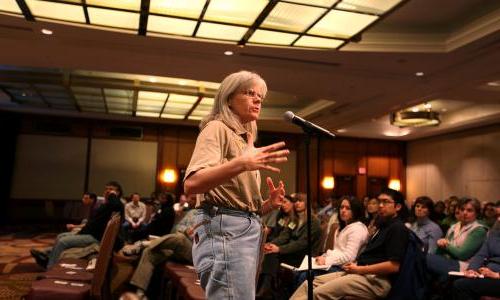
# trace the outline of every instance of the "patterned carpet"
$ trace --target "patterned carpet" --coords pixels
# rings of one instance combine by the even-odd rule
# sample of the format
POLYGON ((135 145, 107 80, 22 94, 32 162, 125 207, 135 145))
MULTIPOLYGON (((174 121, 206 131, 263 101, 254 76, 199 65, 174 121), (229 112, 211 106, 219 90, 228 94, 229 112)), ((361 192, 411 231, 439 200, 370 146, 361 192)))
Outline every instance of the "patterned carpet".
POLYGON ((42 234, 31 232, 21 232, 17 233, 7 234, 0 235, 0 300, 13 299, 21 299, 28 291, 32 281, 43 271, 35 262, 28 251, 32 248, 43 249, 51 246, 55 238, 56 234, 42 234))

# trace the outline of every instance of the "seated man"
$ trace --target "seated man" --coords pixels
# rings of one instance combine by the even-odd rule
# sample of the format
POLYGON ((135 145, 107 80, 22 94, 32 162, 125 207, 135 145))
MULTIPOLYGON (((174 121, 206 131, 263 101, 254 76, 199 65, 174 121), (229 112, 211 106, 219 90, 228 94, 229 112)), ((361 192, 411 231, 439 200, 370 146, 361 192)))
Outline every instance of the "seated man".
POLYGON ((82 212, 83 218, 80 224, 66 224, 66 226, 67 230, 73 233, 76 233, 82 229, 85 225, 90 217, 92 217, 95 213, 100 204, 97 200, 97 195, 93 193, 85 192, 83 195, 82 199, 82 203, 83 207, 82 208, 82 212))
POLYGON ((138 232, 141 230, 145 229, 146 225, 144 222, 146 217, 146 206, 141 200, 140 194, 134 192, 131 196, 131 201, 125 205, 125 220, 122 227, 126 236, 128 240, 132 240, 132 236, 133 232, 138 232))
MULTIPOLYGON (((404 204, 404 200, 402 194, 394 190, 386 189, 378 196, 379 204, 379 219, 378 229, 371 237, 366 247, 354 263, 348 263, 342 266, 343 271, 331 273, 316 277, 313 282, 314 287, 313 294, 315 299, 341 299, 347 296, 358 297, 365 299, 383 298, 387 296, 391 288, 391 280, 398 274, 401 262, 403 261, 409 238, 408 230, 399 218, 398 213, 404 204)), ((304 282, 292 295, 291 299, 307 299, 307 282, 304 282)))
POLYGON ((120 198, 122 191, 120 184, 114 181, 110 181, 105 186, 104 195, 105 201, 97 210, 94 215, 90 218, 82 229, 76 234, 68 234, 56 240, 54 247, 50 250, 50 254, 46 255, 42 252, 32 249, 31 253, 35 258, 38 264, 45 268, 49 268, 56 263, 63 251, 70 248, 79 247, 84 247, 95 243, 99 243, 109 220, 113 212, 118 212, 123 213, 123 206, 120 200, 120 198))
MULTIPOLYGON (((192 246, 192 236, 195 224, 195 209, 189 209, 181 220, 174 227, 171 233, 154 240, 145 248, 142 254, 138 265, 131 279, 130 283, 138 288, 136 293, 143 298, 149 284, 155 266, 169 259, 173 259, 177 261, 192 264, 192 256, 191 252, 192 246)), ((194 207, 196 203, 196 197, 187 197, 188 204, 190 208, 194 207)))

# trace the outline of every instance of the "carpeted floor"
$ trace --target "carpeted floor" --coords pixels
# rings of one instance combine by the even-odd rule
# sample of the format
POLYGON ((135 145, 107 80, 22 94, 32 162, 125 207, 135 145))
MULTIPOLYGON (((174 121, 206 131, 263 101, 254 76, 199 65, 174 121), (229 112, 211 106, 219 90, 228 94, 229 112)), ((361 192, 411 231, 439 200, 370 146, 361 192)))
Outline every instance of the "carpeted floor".
POLYGON ((32 281, 36 279, 39 274, 45 270, 38 266, 30 255, 29 250, 32 248, 43 249, 51 246, 55 238, 56 234, 42 234, 31 231, 32 232, 23 232, 0 235, 0 300, 11 299, 21 299, 28 291, 32 281))

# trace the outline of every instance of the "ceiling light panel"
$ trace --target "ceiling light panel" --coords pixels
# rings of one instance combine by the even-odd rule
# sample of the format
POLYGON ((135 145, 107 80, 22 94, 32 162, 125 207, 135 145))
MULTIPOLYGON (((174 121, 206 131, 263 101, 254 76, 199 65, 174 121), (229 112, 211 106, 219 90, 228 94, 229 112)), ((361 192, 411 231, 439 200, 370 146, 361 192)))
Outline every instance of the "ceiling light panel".
POLYGON ((67 21, 74 22, 85 23, 85 18, 84 14, 83 7, 79 5, 65 4, 45 1, 31 0, 25 0, 31 12, 35 17, 39 17, 48 18, 67 21))
POLYGON ((350 38, 378 19, 378 17, 376 16, 354 13, 344 11, 332 10, 308 31, 308 33, 318 35, 341 38, 347 39, 350 38))
POLYGON ((237 41, 241 40, 241 39, 248 29, 249 28, 243 27, 233 26, 216 24, 212 23, 202 22, 196 35, 197 37, 217 39, 222 40, 237 41))
POLYGON ((94 5, 108 7, 122 9, 129 10, 140 11, 141 5, 141 0, 118 0, 120 1, 114 0, 86 0, 86 4, 90 5, 94 5))
POLYGON ((111 109, 110 108, 109 113, 116 114, 128 115, 132 115, 132 111, 129 110, 111 109))
POLYGON ((111 89, 106 89, 108 88, 104 89, 106 97, 120 97, 133 99, 133 91, 131 90, 112 89, 111 89))
POLYGON ((98 102, 102 103, 103 100, 102 96, 98 95, 90 95, 74 94, 75 98, 79 101, 85 101, 98 102))
POLYGON ((157 112, 158 116, 162 109, 168 96, 168 93, 149 92, 145 91, 139 91, 138 97, 137 110, 140 111, 157 112))
POLYGON ((292 2, 297 3, 312 5, 325 7, 326 8, 330 8, 334 3, 338 1, 339 0, 288 0, 288 2, 292 2))
POLYGON ((272 44, 275 45, 289 45, 300 35, 296 34, 284 33, 265 30, 256 30, 249 40, 250 43, 272 44))
POLYGON ((95 95, 101 95, 101 89, 99 88, 86 87, 78 86, 71 86, 71 90, 76 94, 95 95))
POLYGON ((255 20, 268 3, 266 0, 211 0, 204 17, 205 20, 229 23, 243 25, 249 25, 253 24, 255 20))
POLYGON ((168 34, 191 36, 196 26, 197 22, 195 21, 167 17, 163 17, 152 15, 148 16, 148 21, 147 30, 149 31, 168 34))
POLYGON ((136 116, 149 117, 153 117, 158 118, 160 114, 158 113, 160 112, 153 112, 141 111, 137 111, 136 114, 136 116))
POLYGON ((391 9, 403 0, 379 0, 375 1, 371 0, 343 0, 335 6, 337 8, 367 13, 380 15, 385 13, 391 9))
POLYGON ((293 45, 296 46, 300 47, 317 48, 323 48, 334 49, 338 47, 344 43, 344 41, 340 40, 323 38, 307 36, 303 36, 293 45))
POLYGON ((182 114, 177 114, 165 113, 161 115, 161 118, 178 119, 184 119, 185 116, 182 114))
POLYGON ((90 7, 88 7, 89 18, 91 24, 96 25, 108 26, 111 27, 129 29, 137 29, 139 25, 139 14, 137 13, 128 12, 105 9, 90 7))
POLYGON ((5 11, 13 13, 21 14, 22 12, 17 4, 18 3, 14 0, 2 0, 2 4, 0 7, 0 11, 5 11))
POLYGON ((88 107, 80 107, 82 111, 87 112, 96 112, 103 113, 105 112, 104 108, 88 107))
POLYGON ((303 32, 326 11, 326 9, 308 6, 285 3, 279 2, 270 13, 262 24, 262 27, 295 32, 303 32))
POLYGON ((204 118, 201 116, 197 116, 191 115, 187 118, 190 120, 201 120, 204 118))
POLYGON ((178 16, 198 19, 205 4, 206 0, 188 0, 190 1, 182 0, 151 0, 150 5, 150 12, 155 13, 168 15, 173 16, 178 16))

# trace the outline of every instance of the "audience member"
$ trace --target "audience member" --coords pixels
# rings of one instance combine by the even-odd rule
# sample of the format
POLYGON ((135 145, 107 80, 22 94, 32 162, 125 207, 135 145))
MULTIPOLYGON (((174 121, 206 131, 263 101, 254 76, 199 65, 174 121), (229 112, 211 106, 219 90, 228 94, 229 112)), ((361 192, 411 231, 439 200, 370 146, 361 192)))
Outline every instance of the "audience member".
POLYGON ((446 209, 445 204, 443 201, 440 200, 436 202, 434 206, 434 221, 439 224, 441 224, 442 220, 446 217, 445 210, 446 209))
MULTIPOLYGON (((404 199, 401 193, 390 189, 385 189, 379 196, 379 213, 378 230, 371 238, 365 248, 355 262, 348 263, 342 266, 343 271, 317 276, 313 282, 314 287, 313 294, 315 299, 342 299, 347 296, 366 299, 382 298, 388 295, 391 288, 391 281, 399 272, 400 264, 404 257, 408 242, 409 234, 408 230, 398 216, 398 212, 404 204, 404 199)), ((297 289, 290 299, 307 299, 307 281, 297 289)))
POLYGON ((283 202, 280 208, 271 212, 267 214, 262 217, 262 223, 266 226, 267 236, 267 240, 265 241, 270 241, 277 237, 281 232, 285 228, 289 225, 294 226, 293 224, 289 224, 291 220, 295 220, 295 215, 294 204, 295 200, 289 195, 285 195, 283 202))
POLYGON ((467 198, 462 201, 459 208, 461 213, 458 217, 459 221, 450 227, 445 237, 437 241, 438 248, 435 254, 429 254, 427 257, 427 267, 432 276, 438 279, 438 282, 445 282, 448 277, 448 272, 453 271, 465 271, 468 265, 469 259, 477 252, 484 240, 487 232, 486 228, 477 221, 477 218, 480 214, 480 202, 476 199, 467 198))
POLYGON ((455 215, 456 208, 459 207, 459 200, 456 196, 452 196, 447 201, 448 205, 446 209, 446 217, 441 221, 440 225, 443 232, 447 232, 450 227, 457 222, 455 215))
POLYGON ((500 297, 500 202, 497 202, 495 210, 498 217, 481 248, 471 259, 467 270, 464 272, 465 278, 456 280, 453 284, 453 299, 458 300, 476 300, 483 296, 496 297, 500 297))
POLYGON ((76 233, 81 230, 87 222, 89 218, 93 216, 95 213, 99 205, 96 194, 87 192, 83 194, 82 199, 82 214, 83 218, 80 224, 66 224, 66 226, 67 230, 71 232, 76 233))
POLYGON ((122 189, 119 183, 115 181, 110 181, 105 185, 104 196, 105 202, 97 210, 94 215, 90 218, 82 229, 76 234, 66 235, 58 239, 48 255, 47 257, 43 252, 32 249, 31 253, 42 267, 50 267, 55 264, 64 250, 75 247, 84 247, 96 243, 100 243, 103 234, 109 220, 113 212, 118 212, 123 214, 123 206, 120 200, 122 193, 122 189))
POLYGON ((126 238, 129 242, 133 242, 137 239, 134 237, 134 233, 145 229, 146 225, 145 223, 146 215, 146 205, 140 201, 141 199, 140 194, 134 192, 131 196, 131 201, 125 205, 125 220, 122 225, 126 238))
MULTIPOLYGON (((326 265, 331 267, 326 270, 313 270, 314 276, 332 272, 341 271, 341 266, 347 263, 354 261, 362 248, 366 245, 369 236, 367 228, 361 221, 364 217, 364 209, 363 205, 357 198, 349 196, 344 196, 340 198, 340 207, 338 207, 339 215, 339 226, 334 232, 330 232, 327 237, 327 251, 321 255, 314 258, 317 265, 326 265), (334 241, 331 246, 329 241, 334 241)), ((307 279, 307 271, 298 273, 297 286, 307 279)))
POLYGON ((158 200, 160 204, 159 208, 155 213, 150 223, 147 225, 146 230, 147 234, 150 235, 162 236, 170 232, 174 224, 175 217, 175 213, 173 209, 173 205, 175 201, 175 195, 171 193, 160 193, 158 196, 158 200))
POLYGON ((192 237, 195 224, 195 216, 196 210, 192 209, 196 203, 196 197, 187 197, 188 209, 181 220, 174 227, 171 233, 154 240, 146 247, 142 253, 139 263, 131 279, 130 283, 137 288, 137 294, 140 298, 145 299, 144 295, 149 285, 155 266, 171 259, 179 262, 193 264, 191 251, 192 245, 192 237))
POLYGON ((496 207, 494 203, 492 202, 486 202, 484 206, 482 212, 482 214, 480 222, 484 225, 490 228, 494 225, 497 218, 496 207))
POLYGON ((375 232, 377 230, 376 225, 377 218, 379 207, 379 203, 377 198, 371 198, 367 203, 365 215, 366 217, 364 222, 368 229, 369 235, 372 236, 375 232))
POLYGON ((423 242, 426 253, 435 253, 437 246, 437 240, 443 236, 443 233, 439 225, 432 221, 431 215, 434 210, 434 205, 432 199, 426 196, 421 196, 416 199, 412 208, 411 221, 408 226, 420 239, 423 242))

